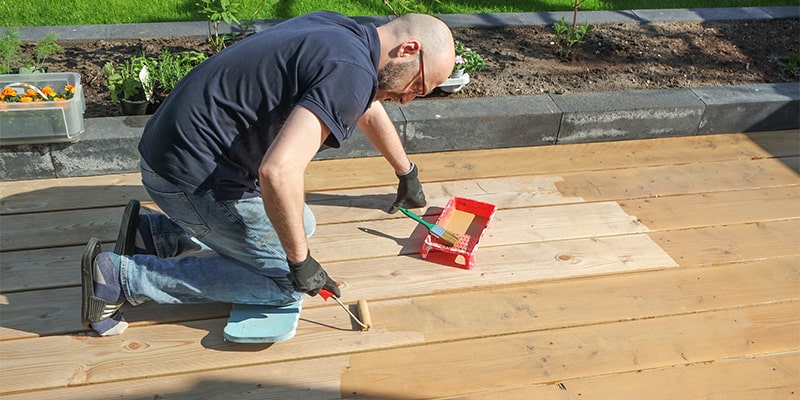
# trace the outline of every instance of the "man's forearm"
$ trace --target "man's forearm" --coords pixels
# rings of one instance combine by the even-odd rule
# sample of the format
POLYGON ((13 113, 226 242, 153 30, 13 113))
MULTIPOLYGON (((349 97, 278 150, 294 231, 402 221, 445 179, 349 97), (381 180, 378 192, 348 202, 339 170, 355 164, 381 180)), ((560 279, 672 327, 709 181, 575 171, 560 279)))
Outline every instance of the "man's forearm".
POLYGON ((303 180, 298 183, 293 180, 262 178, 260 184, 265 211, 271 222, 279 238, 288 259, 294 262, 302 262, 308 254, 308 244, 303 219, 303 207, 304 201, 303 180))
POLYGON ((308 164, 329 133, 327 129, 311 111, 299 106, 286 121, 280 133, 265 155, 259 170, 259 180, 266 213, 273 225, 289 260, 293 262, 303 262, 308 254, 308 244, 304 224, 304 172, 308 164))
POLYGON ((411 168, 411 163, 407 155, 394 125, 382 105, 379 101, 375 101, 359 121, 359 127, 365 134, 372 144, 383 156, 389 163, 398 175, 406 174, 411 168))

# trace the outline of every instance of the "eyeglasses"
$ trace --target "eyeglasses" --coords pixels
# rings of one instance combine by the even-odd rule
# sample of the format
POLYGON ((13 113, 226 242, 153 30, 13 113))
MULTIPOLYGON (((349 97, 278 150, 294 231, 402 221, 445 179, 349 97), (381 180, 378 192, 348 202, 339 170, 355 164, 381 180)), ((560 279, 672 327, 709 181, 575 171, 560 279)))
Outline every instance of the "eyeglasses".
POLYGON ((427 90, 425 82, 424 64, 423 53, 421 48, 419 51, 419 63, 420 67, 418 77, 417 76, 408 84, 404 90, 405 91, 413 87, 414 94, 418 97, 422 97, 427 95, 427 90))

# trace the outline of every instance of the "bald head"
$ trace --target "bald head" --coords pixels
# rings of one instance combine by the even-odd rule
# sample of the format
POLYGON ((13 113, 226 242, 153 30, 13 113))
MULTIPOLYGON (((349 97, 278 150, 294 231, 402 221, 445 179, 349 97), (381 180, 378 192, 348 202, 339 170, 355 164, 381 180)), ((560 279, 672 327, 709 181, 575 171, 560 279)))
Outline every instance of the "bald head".
POLYGON ((385 25, 396 38, 415 38, 421 40, 426 47, 430 47, 436 49, 440 48, 453 47, 453 39, 451 31, 444 22, 432 16, 424 14, 404 14, 385 25))
POLYGON ((421 14, 405 14, 377 28, 381 39, 381 66, 403 55, 405 51, 403 46, 410 42, 417 42, 424 55, 426 80, 431 88, 445 81, 451 73, 455 60, 455 52, 452 33, 448 26, 439 19, 429 15, 421 14))

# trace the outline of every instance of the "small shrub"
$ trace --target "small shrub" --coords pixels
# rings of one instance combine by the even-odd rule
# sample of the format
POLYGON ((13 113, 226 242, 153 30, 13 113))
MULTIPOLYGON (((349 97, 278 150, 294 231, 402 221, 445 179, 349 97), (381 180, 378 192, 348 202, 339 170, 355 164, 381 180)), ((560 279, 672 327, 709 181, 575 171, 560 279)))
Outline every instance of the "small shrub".
POLYGON ((234 14, 239 12, 241 7, 241 2, 237 0, 200 0, 195 4, 200 8, 200 12, 205 16, 208 22, 208 40, 214 52, 217 53, 226 47, 226 42, 228 35, 220 34, 219 30, 222 20, 228 24, 240 23, 234 14))
POLYGON ((588 22, 582 25, 577 24, 577 16, 579 8, 584 0, 574 0, 573 7, 573 20, 570 26, 563 17, 553 25, 556 34, 556 38, 554 43, 557 47, 557 52, 560 57, 565 60, 574 60, 577 53, 582 47, 586 37, 593 28, 588 22))

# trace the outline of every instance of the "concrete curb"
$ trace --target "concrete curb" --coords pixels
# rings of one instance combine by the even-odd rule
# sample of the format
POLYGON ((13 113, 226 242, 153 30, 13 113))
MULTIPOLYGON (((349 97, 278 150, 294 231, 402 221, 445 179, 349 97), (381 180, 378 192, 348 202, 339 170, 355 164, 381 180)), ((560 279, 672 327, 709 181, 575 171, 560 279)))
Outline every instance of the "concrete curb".
MULTIPOLYGON (((572 93, 559 95, 514 96, 508 97, 420 101, 401 106, 389 103, 385 105, 409 153, 414 153, 561 144, 752 131, 800 129, 800 82, 720 87, 609 92, 572 93)), ((148 116, 85 119, 85 133, 78 142, 34 145, 0 146, 0 181, 87 176, 139 171, 137 145, 148 116)), ((800 18, 800 7, 752 8, 688 10, 655 10, 581 13, 593 23, 665 20, 800 18)), ((551 23, 561 18, 561 13, 518 13, 486 15, 447 15, 446 20, 451 26, 530 25, 536 23, 551 23)), ((375 156, 379 155, 362 134, 356 132, 343 148, 321 152, 317 159, 330 159, 375 156)), ((146 29, 127 26, 139 37, 148 37, 146 33, 158 30, 161 36, 187 31, 195 23, 169 24, 172 29, 162 30, 149 24, 146 29)), ((122 35, 120 28, 93 29, 73 26, 69 32, 87 34, 122 35)), ((25 35, 36 35, 36 28, 23 30, 25 35)))
MULTIPOLYGON (((526 96, 413 102, 405 106, 386 104, 386 108, 404 142, 408 153, 415 153, 562 144, 753 131, 800 129, 800 83, 783 83, 724 87, 526 96)), ((80 141, 73 143, 9 146, 0 146, 0 181, 86 176, 139 171, 137 145, 148 116, 88 118, 85 122, 86 131, 80 141)), ((321 152, 316 159, 331 159, 375 156, 379 155, 363 135, 357 132, 342 148, 321 152)))

